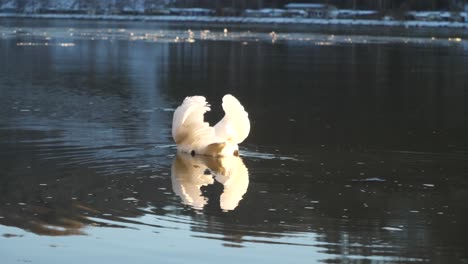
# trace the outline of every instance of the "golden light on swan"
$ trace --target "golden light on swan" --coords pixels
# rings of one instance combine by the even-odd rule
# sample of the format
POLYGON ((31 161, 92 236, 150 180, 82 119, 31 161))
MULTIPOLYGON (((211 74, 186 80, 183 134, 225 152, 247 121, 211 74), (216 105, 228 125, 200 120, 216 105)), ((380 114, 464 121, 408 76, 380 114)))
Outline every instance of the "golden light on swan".
POLYGON ((242 105, 234 96, 227 94, 222 99, 222 106, 225 113, 224 117, 213 127, 204 121, 204 114, 211 109, 204 96, 196 96, 186 97, 181 105, 174 112, 172 127, 172 136, 177 145, 178 151, 189 153, 193 155, 197 154, 201 155, 216 156, 236 156, 239 154, 238 149, 238 144, 244 141, 250 131, 250 122, 247 113, 242 105))

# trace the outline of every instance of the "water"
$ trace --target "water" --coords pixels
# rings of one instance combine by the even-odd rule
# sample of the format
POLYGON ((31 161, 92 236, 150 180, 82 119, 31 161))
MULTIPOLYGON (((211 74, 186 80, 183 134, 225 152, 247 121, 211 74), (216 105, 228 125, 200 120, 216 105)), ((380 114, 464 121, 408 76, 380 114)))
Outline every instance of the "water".
POLYGON ((0 254, 2 263, 85 263, 146 263, 227 262, 316 263, 372 263, 419 262, 468 263, 468 206, 468 121, 468 42, 456 37, 379 37, 375 35, 350 35, 313 32, 292 33, 213 29, 206 31, 155 24, 104 22, 28 21, 3 20, 0 32, 0 254), (236 95, 248 111, 252 126, 251 133, 241 147, 241 157, 221 161, 177 155, 171 136, 172 113, 186 95, 200 94, 206 96, 214 108, 206 117, 212 123, 223 116, 219 101, 226 92, 236 95))

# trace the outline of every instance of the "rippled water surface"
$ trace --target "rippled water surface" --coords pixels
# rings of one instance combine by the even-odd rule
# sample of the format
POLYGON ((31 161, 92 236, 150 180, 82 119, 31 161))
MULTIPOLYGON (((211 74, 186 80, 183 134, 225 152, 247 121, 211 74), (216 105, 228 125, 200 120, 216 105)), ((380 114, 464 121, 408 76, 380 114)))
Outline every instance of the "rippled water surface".
POLYGON ((103 22, 27 21, 1 20, 0 33, 0 263, 186 263, 243 262, 296 263, 388 263, 403 262, 468 263, 468 42, 460 37, 393 37, 333 34, 316 32, 287 33, 240 30, 174 28, 159 24, 103 22), (221 97, 231 92, 244 104, 251 120, 251 134, 241 146, 241 158, 214 159, 177 154, 171 135, 172 113, 186 95, 205 95, 214 107, 205 117, 213 123, 222 117, 221 97))

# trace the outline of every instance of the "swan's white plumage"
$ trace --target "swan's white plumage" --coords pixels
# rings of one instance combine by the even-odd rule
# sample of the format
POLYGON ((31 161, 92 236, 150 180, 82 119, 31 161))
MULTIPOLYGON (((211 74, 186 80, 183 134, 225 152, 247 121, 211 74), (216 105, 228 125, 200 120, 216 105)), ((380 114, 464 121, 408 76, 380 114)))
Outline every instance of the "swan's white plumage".
POLYGON ((248 135, 250 130, 250 124, 248 114, 238 100, 232 95, 228 94, 223 97, 223 102, 222 104, 225 115, 221 121, 217 123, 214 127, 216 136, 224 138, 236 144, 243 142, 248 135))
POLYGON ((208 111, 210 111, 210 107, 204 96, 198 96, 186 97, 181 105, 175 111, 173 119, 172 135, 177 145, 179 151, 198 154, 216 156, 225 156, 234 155, 238 150, 237 144, 241 143, 248 136, 250 129, 250 123, 248 118, 248 114, 238 100, 233 96, 228 94, 223 97, 223 107, 225 114, 222 120, 212 127, 204 120, 204 114, 208 111))
POLYGON ((184 140, 186 134, 190 132, 195 133, 206 133, 204 132, 210 133, 209 128, 208 130, 209 124, 204 121, 203 116, 205 112, 210 111, 210 108, 203 96, 193 96, 191 97, 186 97, 181 106, 178 107, 174 113, 173 120, 172 133, 173 137, 176 142, 180 142, 184 140))

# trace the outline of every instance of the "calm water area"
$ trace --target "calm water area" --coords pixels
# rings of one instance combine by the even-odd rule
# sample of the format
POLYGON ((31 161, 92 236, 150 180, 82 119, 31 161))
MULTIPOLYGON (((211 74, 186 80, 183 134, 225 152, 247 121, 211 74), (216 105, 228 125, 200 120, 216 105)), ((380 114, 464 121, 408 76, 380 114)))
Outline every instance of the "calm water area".
POLYGON ((138 22, 127 22, 1 19, 0 24, 0 263, 248 263, 468 263, 468 39, 456 35, 384 36, 375 31, 350 34, 347 30, 278 31, 223 27, 200 27, 138 22), (252 128, 249 137, 240 146, 240 158, 211 159, 177 154, 171 134, 172 113, 187 95, 205 95, 213 110, 204 116, 213 124, 222 117, 221 98, 226 92, 235 95, 249 113, 252 128))

